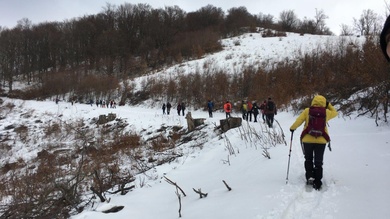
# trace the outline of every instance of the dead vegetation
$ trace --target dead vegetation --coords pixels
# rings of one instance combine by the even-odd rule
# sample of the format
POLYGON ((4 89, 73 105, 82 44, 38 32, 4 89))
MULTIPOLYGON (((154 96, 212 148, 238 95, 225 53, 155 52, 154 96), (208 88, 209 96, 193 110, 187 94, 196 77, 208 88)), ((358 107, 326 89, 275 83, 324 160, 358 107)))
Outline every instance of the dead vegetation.
MULTIPOLYGON (((41 149, 33 160, 25 160, 21 158, 13 162, 9 162, 1 167, 0 185, 0 196, 2 200, 0 204, 0 218, 69 218, 71 214, 82 211, 86 206, 91 206, 95 201, 108 202, 107 194, 125 194, 136 187, 134 176, 166 162, 170 162, 178 157, 182 156, 181 152, 173 150, 185 132, 181 127, 165 127, 155 132, 150 132, 151 137, 145 139, 139 134, 125 129, 127 122, 118 118, 108 123, 100 125, 87 123, 84 119, 71 122, 54 121, 42 125, 42 131, 45 141, 41 142, 41 149), (64 142, 59 142, 55 140, 63 138, 64 142), (67 141, 72 144, 63 143, 67 141)), ((35 132, 30 125, 16 125, 8 130, 14 132, 18 139, 27 144, 31 144, 41 137, 39 132, 35 132)), ((11 147, 7 138, 2 138, 0 150, 6 153, 11 153, 11 147)))

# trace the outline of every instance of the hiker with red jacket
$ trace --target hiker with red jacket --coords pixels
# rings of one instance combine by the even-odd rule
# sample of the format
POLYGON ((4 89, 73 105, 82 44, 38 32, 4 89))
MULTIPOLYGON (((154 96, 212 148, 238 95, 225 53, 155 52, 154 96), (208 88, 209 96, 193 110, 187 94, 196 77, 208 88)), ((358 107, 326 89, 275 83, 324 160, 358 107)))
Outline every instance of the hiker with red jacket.
POLYGON ((226 114, 226 118, 230 118, 231 117, 232 107, 231 103, 228 101, 227 100, 223 107, 226 114))
POLYGON ((322 167, 323 163, 323 158, 326 145, 330 140, 326 124, 329 120, 335 118, 338 114, 336 110, 331 104, 327 102, 325 97, 317 94, 313 99, 310 108, 306 108, 297 118, 290 128, 291 134, 303 123, 305 123, 303 131, 301 135, 302 148, 304 153, 305 159, 304 165, 306 173, 305 173, 307 184, 313 183, 313 189, 320 190, 322 185, 323 169, 322 167))

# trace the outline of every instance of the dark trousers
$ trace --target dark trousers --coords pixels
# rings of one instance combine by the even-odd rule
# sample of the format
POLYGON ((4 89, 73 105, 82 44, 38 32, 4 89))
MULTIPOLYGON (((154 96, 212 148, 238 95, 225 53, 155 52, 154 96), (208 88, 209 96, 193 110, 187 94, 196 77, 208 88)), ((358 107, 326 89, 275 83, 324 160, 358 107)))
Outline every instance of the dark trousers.
POLYGON ((243 110, 242 111, 242 118, 243 120, 247 120, 247 112, 243 110))
POLYGON ((254 117, 254 122, 257 122, 258 113, 253 113, 254 117))
POLYGON ((271 128, 273 126, 274 118, 274 114, 273 113, 269 113, 267 114, 266 115, 266 119, 267 125, 271 128))
POLYGON ((308 143, 303 143, 304 152, 305 158, 304 167, 305 165, 306 175, 305 173, 306 179, 312 178, 311 177, 315 179, 314 182, 315 184, 320 185, 322 184, 321 180, 323 176, 323 160, 325 148, 326 144, 308 143))
POLYGON ((229 112, 225 112, 226 114, 226 118, 230 118, 231 117, 231 113, 229 112))
POLYGON ((212 111, 213 113, 212 108, 210 108, 208 109, 209 115, 209 117, 212 118, 213 116, 213 115, 212 111))
POLYGON ((249 117, 249 121, 252 121, 252 111, 248 111, 247 114, 246 120, 248 121, 248 117, 249 117))

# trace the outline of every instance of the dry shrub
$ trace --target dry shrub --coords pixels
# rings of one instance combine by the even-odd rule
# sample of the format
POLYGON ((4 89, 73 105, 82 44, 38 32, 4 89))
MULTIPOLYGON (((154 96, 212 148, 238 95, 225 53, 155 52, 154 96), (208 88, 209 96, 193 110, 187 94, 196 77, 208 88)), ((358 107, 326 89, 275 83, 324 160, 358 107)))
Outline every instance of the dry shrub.
POLYGON ((53 135, 57 135, 61 133, 61 125, 59 123, 55 122, 50 122, 45 126, 43 127, 45 135, 48 137, 53 135))
POLYGON ((139 135, 135 134, 125 134, 127 135, 120 136, 111 146, 114 151, 114 152, 121 151, 131 150, 139 148, 141 145, 141 139, 139 135))
POLYGON ((6 162, 2 168, 1 166, 1 172, 4 174, 8 173, 10 171, 15 171, 26 166, 26 164, 22 158, 20 158, 15 162, 10 162, 12 163, 6 162))
POLYGON ((161 152, 174 147, 174 144, 167 139, 167 138, 162 135, 160 135, 158 136, 152 140, 150 142, 152 149, 157 152, 161 152))
POLYGON ((6 104, 1 106, 0 110, 2 111, 0 112, 7 111, 4 113, 8 113, 14 110, 16 106, 15 104, 11 102, 7 102, 6 104))
POLYGON ((14 131, 18 136, 22 142, 26 142, 28 138, 29 131, 27 126, 23 125, 20 126, 15 128, 14 131))

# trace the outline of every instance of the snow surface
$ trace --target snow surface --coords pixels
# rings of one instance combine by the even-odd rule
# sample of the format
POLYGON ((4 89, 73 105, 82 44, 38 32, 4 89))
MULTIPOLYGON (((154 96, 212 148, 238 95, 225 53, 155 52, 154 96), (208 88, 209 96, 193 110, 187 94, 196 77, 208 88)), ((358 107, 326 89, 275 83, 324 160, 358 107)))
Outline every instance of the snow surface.
MULTIPOLYGON (((211 133, 209 138, 202 149, 195 150, 169 164, 159 166, 142 175, 135 181, 136 189, 123 196, 111 194, 109 203, 100 203, 71 218, 76 219, 117 219, 140 218, 144 219, 169 218, 178 218, 179 203, 175 187, 167 183, 163 178, 165 176, 178 184, 185 192, 187 196, 182 198, 182 218, 192 219, 207 218, 323 218, 388 218, 390 211, 390 191, 387 187, 390 183, 390 164, 390 126, 383 123, 377 128, 373 119, 362 117, 338 117, 329 122, 329 129, 332 140, 332 151, 326 150, 324 160, 324 189, 320 191, 307 191, 304 178, 303 157, 299 140, 299 134, 303 127, 298 128, 293 137, 288 184, 286 180, 291 136, 288 129, 296 117, 290 112, 279 112, 276 118, 285 132, 287 145, 279 144, 269 149, 271 160, 262 156, 262 149, 249 142, 242 139, 240 129, 229 130, 226 135, 237 154, 230 156, 226 148, 225 139, 213 134, 214 125, 226 116, 221 112, 214 113, 214 118, 209 118, 206 111, 192 111, 193 118, 206 118, 207 125, 204 129, 211 133), (106 214, 101 212, 114 206, 124 206, 124 209, 117 213, 106 214), (199 189, 209 195, 205 198, 201 198, 192 189, 199 189), (233 189, 229 192, 221 180, 225 181, 233 189), (145 180, 145 186, 140 186, 140 180, 145 180)), ((90 118, 113 112, 119 117, 127 119, 135 128, 152 130, 159 128, 161 124, 186 126, 185 119, 174 111, 169 115, 163 115, 159 108, 150 108, 123 106, 116 109, 98 108, 94 105, 63 103, 28 101, 18 103, 14 100, 6 100, 22 105, 26 111, 32 110, 43 119, 53 118, 60 113, 63 119, 90 118)), ((243 122, 244 127, 249 124, 258 130, 266 130, 264 123, 243 122)), ((26 160, 30 156, 35 156, 39 148, 22 150, 26 160)), ((7 118, 3 123, 11 122, 13 118, 7 118)))
MULTIPOLYGON (((372 218, 389 218, 390 212, 390 165, 390 125, 381 121, 377 127, 373 118, 352 116, 345 117, 341 115, 329 122, 332 151, 326 150, 324 157, 324 187, 322 191, 309 190, 305 185, 303 159, 299 138, 302 127, 296 130, 291 141, 289 128, 297 116, 290 111, 280 111, 276 118, 285 134, 286 144, 278 144, 269 148, 271 159, 265 158, 262 154, 262 149, 253 141, 246 140, 242 135, 242 129, 238 128, 230 130, 222 137, 214 132, 214 128, 225 115, 221 112, 214 113, 214 118, 208 118, 207 112, 189 108, 194 118, 205 118, 206 125, 202 130, 208 132, 208 138, 201 140, 204 144, 202 149, 184 145, 180 146, 185 155, 170 163, 158 166, 140 176, 134 181, 135 189, 125 195, 109 195, 110 202, 99 203, 77 215, 71 219, 127 219, 131 218, 144 219, 166 219, 179 218, 179 203, 175 187, 165 181, 164 176, 177 183, 186 193, 185 197, 181 195, 181 210, 182 218, 189 219, 259 219, 290 218, 303 219, 308 218, 329 219, 336 218, 340 219, 349 218, 361 219, 372 218), (124 206, 123 211, 107 214, 101 212, 115 206, 124 206), (288 179, 286 181, 290 142, 292 146, 288 179), (201 198, 192 189, 200 189, 209 196, 201 198), (226 146, 229 141, 236 153, 230 156, 226 146), (223 180, 231 187, 231 191, 223 184, 223 180)), ((29 101, 11 100, 5 98, 6 103, 13 102, 20 110, 33 115, 45 122, 55 119, 68 121, 80 118, 89 119, 112 112, 125 119, 137 130, 155 130, 164 125, 178 125, 186 127, 186 121, 173 110, 170 115, 163 115, 160 106, 151 107, 141 106, 121 106, 116 109, 100 108, 84 104, 60 102, 57 106, 53 101, 29 101)), ((263 61, 270 57, 282 59, 286 57, 293 58, 293 54, 306 45, 324 45, 332 37, 306 36, 302 37, 296 35, 282 39, 270 38, 266 44, 258 37, 241 37, 241 46, 225 46, 225 51, 183 65, 180 71, 191 73, 206 60, 215 59, 219 66, 232 70, 243 63, 243 56, 247 63, 253 63, 257 60, 263 61)), ((13 149, 15 159, 21 157, 26 160, 36 157, 39 148, 16 143, 13 149)), ((0 123, 0 130, 9 125, 27 122, 30 117, 18 118, 10 111, 0 123)), ((243 127, 250 126, 265 134, 267 129, 263 123, 244 122, 243 127)), ((174 66, 156 74, 175 73, 180 67, 174 66)), ((232 116, 240 116, 236 112, 232 116)), ((228 45, 228 39, 223 45, 228 45)), ((6 158, 2 157, 3 164, 6 158)))

